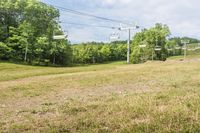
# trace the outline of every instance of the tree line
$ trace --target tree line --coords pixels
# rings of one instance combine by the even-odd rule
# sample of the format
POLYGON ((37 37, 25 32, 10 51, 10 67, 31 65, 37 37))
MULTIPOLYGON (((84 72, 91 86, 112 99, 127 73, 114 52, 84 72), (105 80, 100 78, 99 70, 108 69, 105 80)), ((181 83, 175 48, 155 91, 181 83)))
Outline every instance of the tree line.
POLYGON ((184 40, 188 40, 190 44, 191 43, 200 43, 200 40, 194 38, 186 37, 174 37, 170 38, 171 33, 169 27, 166 25, 162 25, 164 24, 156 23, 154 27, 147 29, 143 29, 141 32, 137 33, 136 34, 133 39, 132 47, 131 58, 132 63, 140 63, 145 62, 148 60, 160 60, 164 61, 168 58, 166 57, 173 56, 182 55, 183 53, 184 44, 180 41, 184 40))
MULTIPOLYGON (((71 45, 68 40, 54 40, 53 37, 55 35, 60 35, 64 34, 60 28, 61 28, 59 24, 56 20, 60 15, 58 10, 51 6, 45 4, 37 0, 1 0, 0 3, 0 60, 5 60, 17 62, 22 62, 24 61, 30 64, 43 65, 48 65, 52 64, 57 65, 83 64, 96 63, 101 63, 109 61, 113 61, 126 60, 127 52, 127 48, 126 41, 117 41, 109 43, 99 43, 95 42, 85 43, 75 45, 71 45)), ((131 63, 141 63, 151 59, 158 60, 165 60, 169 56, 178 55, 182 54, 182 50, 176 47, 183 47, 180 40, 185 39, 190 40, 191 43, 199 43, 198 39, 189 38, 187 37, 181 38, 179 37, 169 38, 170 32, 168 25, 157 24, 153 27, 148 29, 144 29, 140 32, 136 33, 131 42, 131 63)))
POLYGON ((92 42, 90 43, 86 43, 74 45, 71 46, 73 55, 72 58, 72 63, 79 64, 97 63, 101 63, 111 61, 119 61, 126 60, 127 54, 127 47, 125 44, 121 43, 98 43, 92 42))
POLYGON ((68 42, 63 40, 59 41, 53 40, 53 34, 63 34, 57 21, 56 20, 59 16, 59 11, 53 7, 45 4, 36 0, 1 0, 0 3, 0 59, 3 60, 22 61, 24 60, 29 63, 44 64, 50 64, 48 63, 65 65, 70 63, 71 50, 68 42))

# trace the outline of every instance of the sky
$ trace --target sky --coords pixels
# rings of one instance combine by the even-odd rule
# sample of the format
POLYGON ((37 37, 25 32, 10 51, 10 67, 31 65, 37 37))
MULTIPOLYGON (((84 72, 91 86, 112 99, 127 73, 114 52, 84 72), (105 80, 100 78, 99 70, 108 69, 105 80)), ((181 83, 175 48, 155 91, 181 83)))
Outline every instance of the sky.
MULTIPOLYGON (((167 24, 171 31, 171 37, 176 36, 181 36, 179 37, 187 36, 200 39, 200 28, 199 30, 200 22, 200 1, 198 0, 40 0, 45 3, 62 7, 98 16, 119 20, 139 25, 143 28, 149 28, 153 26, 157 23, 167 24)), ((114 33, 120 33, 120 40, 126 40, 128 36, 126 31, 120 31, 112 29, 101 28, 82 26, 72 25, 64 23, 61 23, 63 30, 68 31, 69 40, 73 43, 89 42, 93 41, 102 42, 110 42, 110 36, 114 33)), ((84 24, 96 25, 105 26, 115 26, 119 27, 121 24, 117 23, 91 18, 72 14, 64 11, 60 11, 61 15, 59 19, 63 22, 77 23, 84 24)), ((131 33, 132 37, 137 32, 140 30, 132 30, 131 33)))

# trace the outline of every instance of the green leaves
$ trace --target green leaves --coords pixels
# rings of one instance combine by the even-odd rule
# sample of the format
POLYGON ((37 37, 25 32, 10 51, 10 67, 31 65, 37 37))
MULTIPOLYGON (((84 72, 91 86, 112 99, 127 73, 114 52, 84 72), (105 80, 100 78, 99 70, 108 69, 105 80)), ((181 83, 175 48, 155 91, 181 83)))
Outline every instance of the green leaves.
POLYGON ((146 60, 151 59, 153 58, 159 60, 163 60, 164 55, 166 55, 167 54, 165 45, 167 40, 166 38, 170 35, 170 31, 167 25, 157 24, 153 27, 147 30, 148 29, 146 29, 141 32, 137 33, 134 37, 132 47, 132 52, 131 57, 132 63, 138 63, 148 61, 146 60), (156 51, 156 50, 155 48, 159 48, 162 50, 156 51), (145 47, 140 47, 140 45, 147 46, 145 47))
POLYGON ((125 60, 126 58, 127 49, 127 45, 125 44, 120 44, 110 43, 112 44, 96 43, 92 42, 92 43, 83 44, 75 45, 72 46, 73 55, 73 59, 72 62, 74 63, 81 64, 96 63, 100 63, 108 61, 114 61, 125 60))
POLYGON ((60 34, 63 34, 59 28, 59 24, 55 20, 59 15, 59 11, 53 7, 47 5, 37 0, 1 0, 0 3, 0 41, 5 42, 1 44, 1 49, 3 52, 0 59, 4 59, 5 51, 12 48, 12 53, 8 53, 10 54, 7 59, 20 61, 24 60, 25 53, 27 50, 27 61, 30 63, 35 62, 45 62, 45 60, 49 60, 49 62, 60 64, 67 64, 70 60, 71 52, 67 41, 53 41, 53 32, 60 34))
POLYGON ((9 58, 12 51, 12 49, 5 44, 1 42, 0 43, 0 58, 4 60, 8 59, 9 58))

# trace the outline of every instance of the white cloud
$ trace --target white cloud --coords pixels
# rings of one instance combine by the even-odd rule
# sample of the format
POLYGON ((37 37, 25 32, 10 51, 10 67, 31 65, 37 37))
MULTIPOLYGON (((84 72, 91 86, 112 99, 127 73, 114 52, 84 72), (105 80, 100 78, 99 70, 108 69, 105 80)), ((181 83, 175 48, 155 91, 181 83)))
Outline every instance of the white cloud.
POLYGON ((131 2, 131 0, 102 0, 102 3, 105 4, 111 5, 118 4, 127 4, 131 2))
POLYGON ((95 37, 93 33, 93 31, 89 31, 88 29, 84 28, 80 29, 71 29, 69 32, 69 37, 68 35, 69 40, 72 40, 74 44, 75 43, 82 42, 86 42, 89 41, 87 42, 93 41, 94 38, 95 40, 95 37))

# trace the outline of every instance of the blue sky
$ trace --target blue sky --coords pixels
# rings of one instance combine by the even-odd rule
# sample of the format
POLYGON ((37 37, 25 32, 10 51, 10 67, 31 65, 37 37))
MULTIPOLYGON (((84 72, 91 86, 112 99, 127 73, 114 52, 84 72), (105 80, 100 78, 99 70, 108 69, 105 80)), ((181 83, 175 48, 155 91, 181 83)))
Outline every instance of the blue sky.
MULTIPOLYGON (((171 36, 188 36, 198 38, 200 39, 200 28, 199 30, 200 22, 200 7, 199 9, 200 1, 198 0, 42 0, 42 2, 67 8, 104 17, 120 20, 132 22, 147 28, 152 26, 156 23, 161 23, 166 24, 170 27, 172 34, 171 36)), ((93 41, 101 41, 108 42, 110 34, 119 32, 122 40, 127 39, 127 32, 120 32, 116 30, 100 28, 89 27, 70 25, 66 24, 62 24, 63 30, 67 30, 69 33, 69 40, 74 43, 86 42, 93 41)), ((61 11, 60 21, 79 23, 86 24, 98 25, 113 26, 119 26, 118 23, 107 22, 92 18, 83 17, 75 15, 65 12, 61 11)), ((132 31, 132 37, 136 31, 132 31)))

